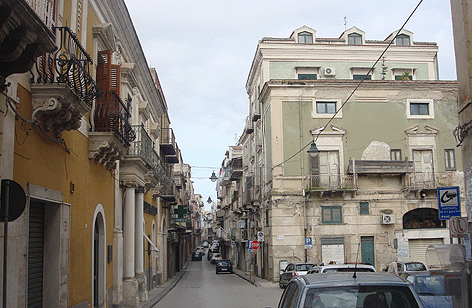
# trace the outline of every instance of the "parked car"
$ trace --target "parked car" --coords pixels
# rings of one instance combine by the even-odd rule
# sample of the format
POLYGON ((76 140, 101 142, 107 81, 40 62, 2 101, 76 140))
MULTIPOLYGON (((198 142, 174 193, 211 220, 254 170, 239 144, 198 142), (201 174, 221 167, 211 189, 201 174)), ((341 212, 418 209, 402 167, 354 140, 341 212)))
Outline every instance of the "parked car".
POLYGON ((312 263, 289 263, 283 271, 279 276, 279 284, 280 288, 285 288, 285 287, 289 282, 292 277, 299 275, 303 275, 307 274, 308 270, 315 264, 312 263))
MULTIPOLYGON (((414 261, 410 261, 408 262, 396 262, 397 264, 397 271, 400 276, 404 273, 414 272, 421 271, 427 271, 427 269, 425 265, 421 262, 414 261)), ((389 271, 389 266, 391 265, 388 265, 384 270, 384 271, 393 273, 391 272, 393 271, 389 271)))
POLYGON ((315 265, 306 273, 309 274, 319 273, 338 272, 376 272, 376 268, 371 265, 363 264, 337 264, 335 265, 325 265, 319 266, 315 265))
POLYGON ((199 251, 194 251, 192 254, 192 261, 202 261, 202 253, 198 252, 199 251))
POLYGON ((355 275, 354 277, 353 273, 327 273, 315 275, 311 275, 295 276, 287 286, 280 299, 278 308, 303 308, 307 307, 314 308, 332 308, 336 307, 349 308, 353 307, 366 308, 423 308, 420 299, 413 290, 411 284, 399 277, 394 275, 383 273, 372 273, 362 272, 355 275))
POLYGON ((453 308, 453 300, 452 296, 446 294, 445 287, 444 276, 440 275, 433 275, 429 272, 419 271, 414 272, 404 273, 401 276, 411 283, 414 289, 418 295, 422 302, 425 307, 432 308, 453 308))
POLYGON ((205 240, 202 244, 202 245, 204 248, 208 248, 209 247, 209 243, 206 241, 205 240))
POLYGON ((229 273, 233 273, 232 261, 226 259, 224 260, 220 260, 216 261, 216 274, 218 274, 222 272, 229 273))
POLYGON ((210 261, 211 264, 215 264, 217 262, 215 261, 222 260, 222 255, 219 253, 213 253, 211 258, 210 261))

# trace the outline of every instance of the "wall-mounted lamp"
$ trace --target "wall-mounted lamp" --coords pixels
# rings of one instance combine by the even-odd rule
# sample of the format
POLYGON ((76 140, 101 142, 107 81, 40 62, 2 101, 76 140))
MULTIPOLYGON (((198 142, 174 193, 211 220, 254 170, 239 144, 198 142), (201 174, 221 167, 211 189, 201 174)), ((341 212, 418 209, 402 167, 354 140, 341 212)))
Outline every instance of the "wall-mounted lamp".
POLYGON ((218 178, 213 170, 211 177, 209 179, 213 182, 215 182, 218 178))
POLYGON ((211 197, 208 197, 207 203, 211 204, 212 202, 212 201, 211 197))
POLYGON ((314 140, 313 140, 309 149, 307 152, 311 156, 315 156, 319 153, 319 149, 317 148, 315 143, 314 140))

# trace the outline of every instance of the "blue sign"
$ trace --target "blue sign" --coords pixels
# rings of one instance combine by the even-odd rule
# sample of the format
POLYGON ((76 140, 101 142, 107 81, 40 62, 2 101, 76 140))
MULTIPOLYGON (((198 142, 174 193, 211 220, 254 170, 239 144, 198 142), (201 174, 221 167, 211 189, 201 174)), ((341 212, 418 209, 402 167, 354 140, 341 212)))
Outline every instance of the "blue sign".
POLYGON ((313 248, 313 244, 312 239, 311 237, 305 237, 305 249, 309 249, 313 248))
POLYGON ((437 188, 438 203, 439 219, 442 220, 447 220, 452 217, 461 217, 460 200, 459 187, 455 186, 457 187, 437 188))
POLYGON ((247 248, 248 250, 252 250, 252 244, 253 240, 248 240, 247 243, 247 248))

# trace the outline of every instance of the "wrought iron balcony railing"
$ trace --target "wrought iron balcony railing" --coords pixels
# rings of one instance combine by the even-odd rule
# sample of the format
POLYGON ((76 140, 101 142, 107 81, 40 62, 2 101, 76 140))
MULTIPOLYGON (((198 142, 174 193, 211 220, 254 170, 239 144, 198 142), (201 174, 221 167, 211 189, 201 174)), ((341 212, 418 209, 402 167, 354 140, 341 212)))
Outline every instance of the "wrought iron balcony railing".
POLYGON ((155 160, 156 159, 154 155, 153 142, 147 133, 143 125, 132 125, 131 127, 133 132, 136 137, 132 142, 128 150, 128 155, 139 156, 143 158, 146 163, 152 166, 155 160))
POLYGON ((79 41, 75 34, 67 27, 54 27, 55 30, 59 32, 60 40, 60 45, 57 51, 53 53, 48 53, 37 59, 36 66, 36 71, 37 75, 33 74, 32 83, 44 84, 53 83, 63 83, 67 84, 74 94, 79 98, 84 101, 85 104, 91 108, 93 100, 98 96, 99 92, 98 86, 90 74, 90 70, 93 64, 92 58, 88 54, 79 41))
POLYGON ((454 177, 454 173, 448 172, 450 173, 434 173, 426 172, 424 173, 411 173, 407 175, 407 180, 408 188, 411 189, 421 190, 424 189, 435 189, 439 187, 444 187, 460 185, 454 177))
POLYGON ((306 182, 306 190, 327 190, 331 191, 336 190, 349 190, 356 189, 356 184, 354 180, 354 175, 308 175, 306 182))
POLYGON ((129 119, 131 115, 128 108, 121 99, 116 92, 102 92, 97 99, 96 107, 94 113, 94 117, 92 121, 92 131, 97 132, 114 132, 125 145, 129 147, 136 138, 136 132, 132 128, 129 122, 129 119))

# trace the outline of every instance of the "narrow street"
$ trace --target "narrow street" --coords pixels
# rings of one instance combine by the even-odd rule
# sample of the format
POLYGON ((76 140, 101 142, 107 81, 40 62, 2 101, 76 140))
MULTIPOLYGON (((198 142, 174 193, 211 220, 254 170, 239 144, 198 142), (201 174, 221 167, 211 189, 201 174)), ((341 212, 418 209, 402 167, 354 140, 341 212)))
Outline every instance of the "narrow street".
POLYGON ((202 261, 191 261, 184 275, 174 288, 153 307, 164 308, 173 308, 177 307, 182 308, 188 307, 197 308, 222 307, 228 308, 245 307, 259 307, 264 308, 269 307, 276 308, 283 290, 279 288, 277 284, 269 283, 264 283, 262 287, 257 287, 235 274, 215 274, 215 265, 210 264, 205 255, 202 261))

